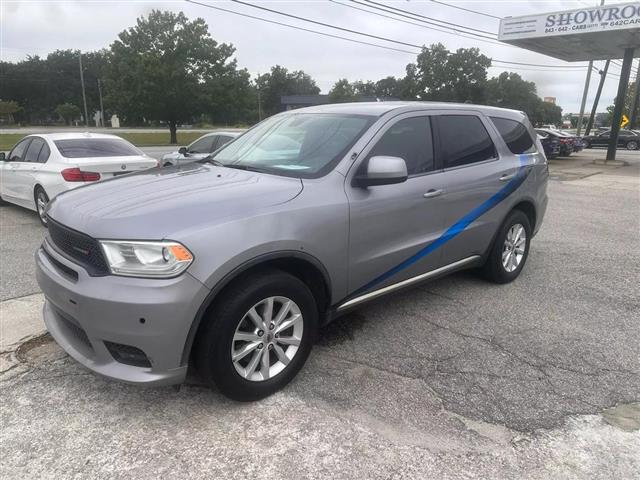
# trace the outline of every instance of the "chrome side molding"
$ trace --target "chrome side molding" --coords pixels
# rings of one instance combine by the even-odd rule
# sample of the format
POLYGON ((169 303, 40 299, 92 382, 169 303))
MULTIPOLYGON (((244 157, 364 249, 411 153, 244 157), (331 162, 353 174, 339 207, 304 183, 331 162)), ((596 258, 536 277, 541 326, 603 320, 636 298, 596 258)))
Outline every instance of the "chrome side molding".
POLYGON ((336 310, 340 311, 379 297, 397 290, 428 279, 454 271, 477 261, 482 257, 479 255, 474 255, 431 271, 402 281, 365 294, 351 299, 338 306, 336 310))

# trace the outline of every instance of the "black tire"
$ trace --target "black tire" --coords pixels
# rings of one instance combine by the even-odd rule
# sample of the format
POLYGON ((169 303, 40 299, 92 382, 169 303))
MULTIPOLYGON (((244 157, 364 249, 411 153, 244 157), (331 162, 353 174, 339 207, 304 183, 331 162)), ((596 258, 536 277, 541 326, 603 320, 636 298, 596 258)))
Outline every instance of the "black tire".
POLYGON ((306 361, 316 337, 318 326, 318 311, 314 297, 306 285, 297 278, 287 273, 277 270, 265 270, 265 271, 244 276, 235 281, 220 294, 220 299, 204 319, 194 346, 194 359, 197 370, 208 383, 216 385, 223 394, 237 401, 255 401, 270 395, 281 389, 293 379, 306 361), (254 381, 247 380, 236 371, 231 356, 231 348, 236 329, 247 312, 260 301, 273 296, 282 296, 293 300, 298 306, 302 315, 304 324, 302 336, 298 350, 284 370, 268 380, 254 381))
POLYGON ((631 140, 626 143, 625 148, 628 150, 635 150, 639 149, 640 145, 640 142, 639 142, 635 140, 631 140))
POLYGON ((593 148, 592 147, 591 143, 589 141, 585 141, 585 143, 584 148, 589 149, 593 148))
POLYGON ((529 219, 525 213, 518 209, 511 211, 501 226, 490 250, 488 256, 482 269, 483 274, 486 279, 495 283, 503 284, 511 282, 517 278, 522 270, 528 257, 532 232, 529 219), (509 273, 503 265, 502 257, 507 235, 511 227, 518 224, 523 225, 526 235, 525 247, 523 256, 516 269, 509 273))
POLYGON ((34 200, 36 208, 37 213, 40 221, 43 226, 47 227, 46 217, 41 211, 39 205, 39 199, 41 199, 45 202, 45 206, 49 202, 49 198, 45 191, 41 186, 36 186, 34 193, 34 200))
POLYGON ((168 161, 166 162, 161 166, 165 167, 169 167, 174 165, 170 162, 168 161))

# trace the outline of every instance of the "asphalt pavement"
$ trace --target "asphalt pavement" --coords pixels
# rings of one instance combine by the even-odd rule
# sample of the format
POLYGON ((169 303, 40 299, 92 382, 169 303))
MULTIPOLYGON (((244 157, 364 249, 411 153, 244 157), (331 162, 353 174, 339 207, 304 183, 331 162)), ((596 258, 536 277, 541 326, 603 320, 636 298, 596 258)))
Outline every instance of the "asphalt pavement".
MULTIPOLYGON (((4 478, 381 478, 640 478, 640 298, 638 284, 640 273, 640 152, 621 152, 631 166, 615 167, 592 165, 593 158, 604 153, 595 150, 567 160, 551 161, 550 206, 521 277, 511 284, 499 286, 486 283, 469 271, 403 292, 367 306, 325 328, 304 369, 286 389, 261 402, 238 404, 203 386, 194 371, 183 388, 144 388, 106 381, 77 365, 46 336, 32 338, 10 354, 15 363, 0 376, 0 474, 4 478)), ((1 207, 2 299, 38 292, 32 278, 32 252, 45 233, 34 213, 7 206, 1 207)))

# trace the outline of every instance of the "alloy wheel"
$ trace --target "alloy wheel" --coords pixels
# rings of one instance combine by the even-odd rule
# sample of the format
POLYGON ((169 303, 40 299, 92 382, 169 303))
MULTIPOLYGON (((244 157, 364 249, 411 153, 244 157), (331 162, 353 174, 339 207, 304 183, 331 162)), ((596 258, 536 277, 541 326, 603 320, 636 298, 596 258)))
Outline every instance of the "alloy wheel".
POLYGON ((253 306, 243 317, 236 328, 231 344, 231 358, 237 373, 248 381, 265 381, 278 375, 288 366, 297 353, 301 342, 304 328, 304 320, 299 306, 292 300, 286 297, 276 296, 264 299, 253 306))
POLYGON ((632 141, 627 142, 626 146, 627 150, 637 150, 638 148, 638 142, 632 140, 632 141))
POLYGON ((503 246, 502 255, 502 265, 505 270, 510 273, 516 270, 524 258, 526 246, 526 232, 524 226, 518 223, 511 226, 507 233, 503 246))
POLYGON ((37 212, 42 222, 45 224, 47 223, 46 213, 45 213, 48 202, 46 195, 43 191, 39 191, 36 196, 36 202, 37 212))

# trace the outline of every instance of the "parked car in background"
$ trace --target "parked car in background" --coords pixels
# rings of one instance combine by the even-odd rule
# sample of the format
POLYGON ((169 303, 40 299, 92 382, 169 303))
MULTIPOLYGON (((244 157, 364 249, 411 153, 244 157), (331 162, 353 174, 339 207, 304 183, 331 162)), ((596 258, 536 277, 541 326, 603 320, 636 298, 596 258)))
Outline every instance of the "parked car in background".
POLYGON ((576 153, 581 151, 584 149, 584 145, 582 137, 579 137, 576 135, 567 131, 561 131, 560 133, 566 138, 570 139, 572 143, 573 147, 573 152, 576 153))
POLYGON ((561 143, 557 138, 547 134, 538 133, 538 137, 544 149, 545 154, 548 159, 552 159, 556 158, 560 155, 561 147, 561 143))
POLYGON ((574 141, 569 138, 560 131, 558 130, 540 129, 536 129, 536 132, 541 135, 549 136, 554 139, 560 143, 560 152, 559 156, 570 156, 574 151, 574 141))
POLYGON ((198 372, 223 393, 237 400, 258 400, 278 390, 292 380, 307 360, 319 327, 374 298, 462 269, 480 268, 488 281, 509 283, 520 275, 547 209, 548 164, 534 131, 523 112, 464 104, 401 102, 377 102, 328 105, 292 110, 270 117, 201 162, 129 176, 117 181, 100 183, 61 196, 49 205, 50 231, 36 255, 36 276, 45 297, 44 320, 51 335, 73 358, 101 375, 130 383, 158 386, 183 382, 192 357, 198 372))
MULTIPOLYGON (((638 150, 640 147, 640 135, 633 131, 624 129, 619 132, 617 147, 629 150, 638 150)), ((611 133, 610 129, 606 131, 585 137, 584 138, 586 148, 599 147, 608 147, 611 133)))
POLYGON ((157 166, 158 161, 148 156, 127 141, 115 135, 88 133, 53 133, 29 135, 18 142, 7 155, 0 153, 0 199, 36 211, 42 223, 47 224, 45 209, 50 199, 63 192, 89 183, 157 166))
POLYGON ((161 162, 161 166, 168 166, 184 164, 200 160, 208 156, 215 151, 241 134, 243 132, 233 131, 226 131, 222 132, 215 132, 206 134, 196 140, 186 147, 182 147, 177 151, 163 155, 161 162))

